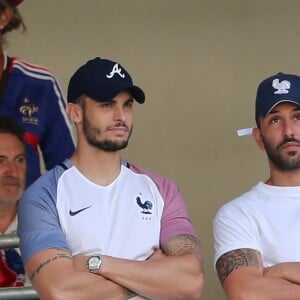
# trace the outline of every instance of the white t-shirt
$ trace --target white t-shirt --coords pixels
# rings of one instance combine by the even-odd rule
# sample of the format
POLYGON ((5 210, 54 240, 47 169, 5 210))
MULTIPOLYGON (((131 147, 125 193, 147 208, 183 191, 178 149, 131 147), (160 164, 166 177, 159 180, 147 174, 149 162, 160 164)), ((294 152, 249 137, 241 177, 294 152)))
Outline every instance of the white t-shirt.
POLYGON ((268 185, 262 182, 258 182, 251 190, 221 207, 216 216, 213 223, 214 228, 215 250, 214 266, 220 256, 230 251, 237 249, 248 248, 256 250, 261 253, 264 267, 268 267, 283 262, 291 262, 300 261, 300 187, 281 187, 268 185))
MULTIPOLYGON (((70 249, 72 255, 85 254, 83 255, 101 254, 141 261, 146 260, 158 248, 170 238, 180 234, 197 236, 189 218, 186 205, 177 187, 171 180, 127 163, 122 163, 120 174, 109 186, 100 186, 87 179, 68 159, 63 164, 57 166, 43 175, 25 191, 19 204, 18 215, 19 220, 18 231, 22 256, 24 263, 34 254, 46 249, 55 248, 63 248, 70 249)), ((131 299, 144 299, 141 295, 131 299)))

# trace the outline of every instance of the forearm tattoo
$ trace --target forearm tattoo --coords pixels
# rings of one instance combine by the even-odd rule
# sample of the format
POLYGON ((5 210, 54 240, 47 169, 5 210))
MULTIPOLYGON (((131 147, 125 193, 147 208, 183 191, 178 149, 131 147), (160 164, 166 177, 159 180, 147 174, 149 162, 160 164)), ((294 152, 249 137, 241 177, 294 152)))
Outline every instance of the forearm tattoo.
POLYGON ((251 266, 256 268, 260 270, 261 266, 259 258, 260 253, 252 249, 238 249, 226 253, 221 256, 217 261, 216 263, 216 267, 218 274, 219 279, 222 285, 227 277, 228 277, 230 273, 242 266, 251 266))
POLYGON ((199 261, 202 265, 201 246, 200 240, 195 237, 190 235, 182 234, 183 235, 178 235, 168 240, 167 241, 162 247, 162 248, 164 252, 167 256, 177 256, 186 254, 190 254, 195 256, 199 261))
POLYGON ((60 259, 67 259, 71 260, 72 258, 72 256, 68 250, 64 249, 56 249, 62 252, 58 253, 57 253, 52 257, 50 257, 44 261, 40 263, 38 267, 34 270, 30 277, 31 282, 37 274, 46 266, 52 262, 57 260, 60 259))

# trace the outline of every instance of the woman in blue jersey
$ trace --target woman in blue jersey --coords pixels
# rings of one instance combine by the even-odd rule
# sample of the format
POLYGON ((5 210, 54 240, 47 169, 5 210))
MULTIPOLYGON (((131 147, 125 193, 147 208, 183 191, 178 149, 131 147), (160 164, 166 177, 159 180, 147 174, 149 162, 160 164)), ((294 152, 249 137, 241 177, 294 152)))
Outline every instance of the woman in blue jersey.
POLYGON ((50 169, 71 155, 74 150, 74 143, 72 127, 70 122, 65 112, 66 103, 60 86, 57 80, 51 72, 47 69, 27 62, 19 58, 9 56, 3 51, 4 39, 7 33, 11 31, 25 26, 17 7, 23 0, 0 0, 0 43, 1 47, 0 56, 0 116, 4 115, 12 117, 24 130, 27 147, 26 157, 28 166, 26 180, 28 186, 40 176, 40 150, 44 161, 46 169, 50 169))

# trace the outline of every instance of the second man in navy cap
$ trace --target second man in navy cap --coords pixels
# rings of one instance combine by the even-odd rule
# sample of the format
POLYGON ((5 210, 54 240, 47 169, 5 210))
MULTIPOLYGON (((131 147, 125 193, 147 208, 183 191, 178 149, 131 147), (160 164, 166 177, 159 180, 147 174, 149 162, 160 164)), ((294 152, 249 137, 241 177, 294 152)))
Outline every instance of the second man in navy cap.
POLYGON ((224 205, 217 214, 214 221, 215 249, 215 265, 222 285, 228 299, 290 299, 300 299, 300 241, 298 237, 300 230, 300 88, 300 77, 295 75, 278 73, 262 81, 258 86, 255 109, 257 128, 253 128, 253 136, 260 149, 265 150, 268 158, 270 176, 265 180, 260 182, 249 191, 232 201, 224 205))

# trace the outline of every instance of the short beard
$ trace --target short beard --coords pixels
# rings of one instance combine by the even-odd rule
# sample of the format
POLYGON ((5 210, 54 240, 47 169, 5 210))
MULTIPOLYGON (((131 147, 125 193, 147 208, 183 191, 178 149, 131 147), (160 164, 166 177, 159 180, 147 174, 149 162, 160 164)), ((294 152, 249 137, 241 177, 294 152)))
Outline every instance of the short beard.
POLYGON ((92 125, 84 115, 83 117, 82 126, 83 132, 88 143, 92 146, 98 149, 102 150, 106 152, 115 152, 123 149, 127 147, 129 138, 130 138, 132 131, 132 127, 131 129, 127 140, 123 141, 115 141, 106 139, 106 140, 101 141, 97 139, 97 136, 99 136, 101 132, 100 129, 97 128, 92 125))
POLYGON ((264 137, 262 137, 267 155, 270 161, 276 166, 278 170, 285 171, 291 171, 295 170, 300 169, 300 159, 299 155, 295 156, 294 155, 296 154, 292 151, 291 154, 295 157, 290 159, 285 159, 284 157, 280 155, 279 151, 282 146, 286 143, 289 142, 293 142, 300 143, 300 141, 297 140, 293 138, 285 138, 280 144, 275 147, 270 144, 264 137))

